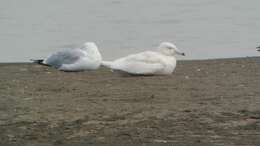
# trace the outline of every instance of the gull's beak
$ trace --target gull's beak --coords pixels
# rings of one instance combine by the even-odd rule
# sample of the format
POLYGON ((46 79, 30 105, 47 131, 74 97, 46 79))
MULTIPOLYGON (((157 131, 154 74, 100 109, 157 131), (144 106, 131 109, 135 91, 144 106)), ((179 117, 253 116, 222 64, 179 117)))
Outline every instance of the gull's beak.
POLYGON ((175 48, 176 54, 183 56, 185 56, 185 53, 181 51, 177 48, 175 48))
POLYGON ((176 54, 183 56, 185 56, 185 53, 183 52, 176 51, 176 54))

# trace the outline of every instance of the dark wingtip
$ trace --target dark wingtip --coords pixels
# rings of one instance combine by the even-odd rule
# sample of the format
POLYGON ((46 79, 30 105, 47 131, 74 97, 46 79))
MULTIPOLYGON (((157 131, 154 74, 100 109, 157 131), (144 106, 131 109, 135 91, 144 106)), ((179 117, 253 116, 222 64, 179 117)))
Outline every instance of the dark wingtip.
POLYGON ((34 63, 39 64, 43 64, 44 59, 43 61, 43 59, 29 59, 34 63))

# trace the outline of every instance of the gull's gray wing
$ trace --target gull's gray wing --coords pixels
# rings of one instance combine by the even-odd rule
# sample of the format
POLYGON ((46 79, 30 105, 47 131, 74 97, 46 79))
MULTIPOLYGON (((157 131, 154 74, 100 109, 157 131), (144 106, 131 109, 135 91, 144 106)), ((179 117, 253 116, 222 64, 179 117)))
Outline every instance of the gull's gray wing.
POLYGON ((80 57, 84 56, 84 54, 81 49, 72 49, 64 48, 66 49, 62 49, 54 53, 47 57, 44 61, 44 63, 52 66, 56 68, 58 68, 63 64, 72 64, 76 62, 76 61, 80 59, 80 57))

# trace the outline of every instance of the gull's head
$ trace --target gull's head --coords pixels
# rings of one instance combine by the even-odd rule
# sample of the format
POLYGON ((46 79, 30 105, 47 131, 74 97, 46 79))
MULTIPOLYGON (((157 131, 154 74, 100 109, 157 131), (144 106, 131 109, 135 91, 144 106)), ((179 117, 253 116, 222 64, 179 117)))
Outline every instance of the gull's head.
POLYGON ((97 45, 93 42, 85 42, 81 48, 83 50, 98 50, 97 45))
POLYGON ((97 46, 94 42, 85 42, 81 48, 83 50, 87 52, 87 54, 94 56, 95 56, 96 59, 101 59, 102 58, 97 46))
POLYGON ((185 53, 181 52, 173 43, 167 42, 162 42, 159 46, 158 48, 159 52, 160 52, 165 55, 170 56, 172 56, 176 54, 179 55, 185 56, 185 53))

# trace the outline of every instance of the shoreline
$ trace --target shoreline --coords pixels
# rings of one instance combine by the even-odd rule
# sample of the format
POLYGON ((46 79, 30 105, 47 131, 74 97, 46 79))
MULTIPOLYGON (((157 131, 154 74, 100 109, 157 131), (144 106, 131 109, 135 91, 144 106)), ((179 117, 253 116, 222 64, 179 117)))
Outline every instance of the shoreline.
MULTIPOLYGON (((181 59, 177 59, 177 61, 204 61, 219 60, 226 60, 241 59, 245 59, 256 58, 260 58, 260 56, 247 56, 243 57, 234 57, 218 58, 219 57, 213 58, 197 59, 183 59, 185 57, 181 57, 183 58, 181 59)), ((25 61, 18 62, 20 61, 16 62, 0 62, 0 64, 24 64, 31 63, 33 62, 27 61, 29 62, 25 61)))

